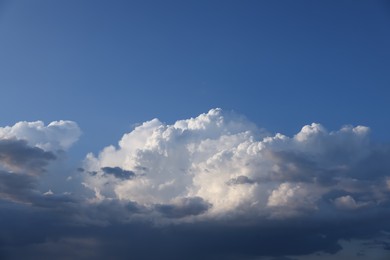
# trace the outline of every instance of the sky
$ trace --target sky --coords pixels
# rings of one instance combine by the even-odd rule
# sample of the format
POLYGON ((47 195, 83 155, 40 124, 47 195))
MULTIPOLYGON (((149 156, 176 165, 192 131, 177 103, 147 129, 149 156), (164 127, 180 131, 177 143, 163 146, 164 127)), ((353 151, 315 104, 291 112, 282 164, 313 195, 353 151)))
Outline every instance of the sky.
POLYGON ((350 0, 330 1, 220 1, 120 1, 0 0, 0 259, 130 259, 267 259, 271 260, 346 259, 388 259, 390 255, 390 161, 389 112, 390 56, 390 2, 350 0))

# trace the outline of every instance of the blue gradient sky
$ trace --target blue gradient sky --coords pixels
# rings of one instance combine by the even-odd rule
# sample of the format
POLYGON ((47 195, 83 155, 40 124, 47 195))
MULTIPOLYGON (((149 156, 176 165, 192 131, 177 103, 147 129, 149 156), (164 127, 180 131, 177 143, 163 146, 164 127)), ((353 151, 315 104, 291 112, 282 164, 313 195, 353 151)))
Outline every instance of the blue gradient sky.
POLYGON ((35 0, 0 0, 0 259, 107 259, 249 259, 281 260, 342 259, 388 259, 390 244, 390 134, 390 2, 370 0, 295 1, 209 0, 164 1, 35 0), (256 125, 269 131, 264 139, 256 125))
POLYGON ((294 134, 305 124, 318 121, 330 129, 336 129, 345 124, 361 124, 370 126, 375 138, 386 139, 390 122, 388 118, 390 72, 390 4, 384 1, 82 1, 0 1, 0 125, 9 125, 21 120, 43 120, 47 122, 60 119, 68 119, 78 122, 84 134, 74 149, 81 156, 88 151, 97 151, 104 145, 114 142, 134 124, 156 117, 169 124, 178 119, 191 117, 215 107, 237 111, 270 131, 294 134))

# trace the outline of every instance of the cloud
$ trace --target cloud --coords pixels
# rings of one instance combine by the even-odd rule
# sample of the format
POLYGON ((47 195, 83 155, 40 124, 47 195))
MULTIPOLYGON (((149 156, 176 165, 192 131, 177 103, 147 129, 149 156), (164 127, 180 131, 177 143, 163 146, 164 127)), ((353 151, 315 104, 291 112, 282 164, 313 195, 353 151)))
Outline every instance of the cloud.
POLYGON ((288 259, 321 252, 332 255, 342 250, 341 240, 371 240, 387 257, 388 239, 387 233, 390 229, 387 217, 390 213, 390 145, 370 140, 370 128, 362 126, 345 126, 336 131, 329 131, 320 124, 314 123, 303 127, 296 135, 270 134, 248 121, 245 117, 213 108, 207 113, 168 125, 156 119, 143 123, 124 135, 117 145, 106 146, 98 155, 88 154, 80 167, 75 167, 72 178, 64 178, 65 183, 84 187, 80 193, 59 193, 52 187, 38 189, 47 176, 55 174, 57 170, 52 163, 60 159, 56 151, 64 149, 77 139, 80 131, 75 123, 61 123, 59 128, 24 122, 18 127, 1 128, 0 149, 0 211, 5 213, 0 215, 0 258, 51 258, 62 255, 77 259, 106 259, 115 255, 117 259, 256 259, 263 256, 278 259, 288 259), (63 129, 53 136, 47 132, 63 129))
MULTIPOLYGON (((69 136, 75 137, 73 133, 67 133, 66 129, 72 132, 76 129, 68 126, 78 126, 74 123, 61 122, 50 124, 47 128, 39 123, 18 123, 11 127, 0 128, 0 246, 0 259, 19 259, 16 252, 20 252, 20 248, 28 247, 32 245, 45 243, 47 235, 52 235, 51 230, 61 231, 63 236, 64 232, 59 226, 64 226, 79 222, 75 221, 80 213, 81 200, 64 194, 54 194, 51 190, 42 193, 39 186, 49 175, 58 173, 55 163, 62 158, 58 154, 59 150, 65 149, 70 145, 69 136)), ((22 253, 22 259, 39 259, 39 251, 32 255, 22 253)))
POLYGON ((136 174, 132 171, 128 171, 124 170, 119 167, 104 167, 100 169, 106 174, 111 174, 117 178, 124 180, 126 179, 130 179, 136 174))
POLYGON ((247 184, 251 184, 255 183, 255 182, 246 176, 241 175, 235 178, 230 179, 227 183, 228 185, 232 185, 247 184))
POLYGON ((9 139, 26 140, 30 146, 40 148, 46 151, 67 150, 73 143, 77 141, 81 133, 81 131, 76 123, 71 121, 62 121, 54 121, 46 126, 42 121, 28 122, 25 121, 19 122, 12 126, 0 127, 0 140, 9 139))
POLYGON ((158 212, 169 218, 180 218, 188 216, 192 216, 201 214, 207 211, 211 205, 203 200, 202 198, 198 197, 195 197, 191 198, 182 198, 174 204, 156 205, 156 208, 158 212))
POLYGON ((181 199, 195 197, 200 198, 211 205, 208 210, 199 215, 199 219, 234 218, 240 215, 270 218, 286 218, 308 211, 318 211, 324 202, 336 212, 340 207, 343 196, 354 196, 360 199, 359 206, 370 207, 382 201, 387 201, 389 189, 381 184, 387 180, 386 174, 390 168, 386 158, 389 154, 388 148, 372 143, 369 138, 369 128, 362 126, 345 126, 337 131, 327 131, 322 125, 314 123, 306 126, 292 138, 281 134, 269 135, 242 117, 215 108, 195 118, 178 121, 171 125, 167 125, 155 119, 144 123, 122 137, 117 147, 109 146, 103 149, 97 157, 92 154, 87 155, 85 166, 88 172, 96 172, 97 174, 84 174, 86 186, 98 191, 105 198, 132 201, 144 206, 169 205, 181 199), (340 198, 331 198, 327 196, 337 190, 340 198), (376 187, 357 190, 368 183, 376 187))
MULTIPOLYGON (((356 229, 361 223, 370 222, 365 231, 365 236, 374 236, 379 230, 389 228, 382 220, 389 211, 390 180, 389 145, 373 142, 370 138, 370 128, 363 126, 344 126, 336 131, 329 131, 321 125, 316 123, 304 126, 296 135, 289 137, 282 134, 268 134, 243 117, 216 108, 207 113, 185 120, 180 120, 169 126, 156 119, 143 123, 122 137, 117 146, 107 146, 98 155, 88 154, 84 162, 84 185, 96 194, 94 201, 98 204, 108 200, 135 204, 139 210, 123 223, 144 219, 158 225, 175 225, 179 229, 189 225, 197 228, 228 223, 227 232, 255 234, 264 233, 278 241, 279 246, 286 236, 293 240, 308 241, 302 248, 280 247, 273 252, 261 249, 253 251, 253 255, 272 255, 277 256, 306 254, 318 251, 334 253, 341 249, 339 239, 351 239, 363 236, 356 229), (310 225, 306 228, 298 224, 302 221, 310 225), (342 222, 344 231, 340 232, 342 222), (121 176, 128 171, 127 177, 121 176)), ((249 245, 230 253, 239 255, 242 250, 254 250, 249 245)), ((221 238, 229 235, 219 232, 221 238)), ((233 245, 223 244, 234 249, 233 245)), ((258 243, 267 243, 259 239, 258 243)))
POLYGON ((40 172, 44 171, 44 167, 52 160, 56 160, 56 156, 52 152, 48 152, 41 149, 37 147, 32 147, 28 145, 26 140, 3 139, 2 141, 0 138, 0 162, 1 166, 14 171, 21 171, 25 170, 29 172, 40 172))
MULTIPOLYGON (((68 121, 51 122, 48 126, 44 126, 42 122, 39 121, 35 122, 20 122, 11 127, 0 128, 0 200, 8 200, 21 203, 29 203, 35 205, 43 205, 50 201, 61 200, 57 195, 46 199, 42 197, 42 193, 38 187, 41 181, 52 173, 47 172, 49 166, 59 159, 58 150, 68 148, 70 144, 74 142, 76 137, 80 132, 76 123, 68 121)), ((54 194, 50 191, 48 194, 54 194)))
POLYGON ((26 140, 2 139, 0 142, 0 199, 4 199, 22 202, 30 202, 36 195, 37 191, 35 190, 38 177, 46 171, 46 167, 49 163, 57 158, 54 153, 42 150, 41 148, 29 146, 26 140))
POLYGON ((24 201, 29 200, 29 198, 32 194, 32 190, 34 189, 34 185, 36 178, 32 176, 26 175, 16 174, 5 171, 0 171, 0 199, 4 199, 16 201, 24 201))

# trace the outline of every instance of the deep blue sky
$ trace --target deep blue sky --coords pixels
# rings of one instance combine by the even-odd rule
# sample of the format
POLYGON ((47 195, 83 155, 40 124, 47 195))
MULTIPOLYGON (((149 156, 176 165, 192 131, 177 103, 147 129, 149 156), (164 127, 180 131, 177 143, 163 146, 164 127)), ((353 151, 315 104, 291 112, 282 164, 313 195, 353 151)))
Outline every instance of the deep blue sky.
POLYGON ((371 127, 375 138, 388 140, 389 119, 390 47, 390 3, 384 1, 164 1, 0 1, 0 125, 5 126, 23 120, 43 120, 47 123, 53 120, 67 119, 77 121, 84 133, 76 148, 81 157, 88 151, 96 152, 104 146, 116 142, 123 133, 131 129, 131 125, 157 117, 167 123, 197 115, 215 107, 237 111, 266 129, 291 135, 297 132, 305 123, 318 122, 333 130, 345 124, 363 124, 371 127))

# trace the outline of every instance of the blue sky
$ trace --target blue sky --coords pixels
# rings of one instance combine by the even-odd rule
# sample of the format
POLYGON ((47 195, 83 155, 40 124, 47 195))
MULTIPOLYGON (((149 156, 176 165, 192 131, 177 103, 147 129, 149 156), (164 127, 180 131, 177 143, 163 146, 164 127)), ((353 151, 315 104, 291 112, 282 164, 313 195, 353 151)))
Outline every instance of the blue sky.
POLYGON ((97 149, 116 140, 134 124, 157 117, 169 124, 180 118, 192 117, 216 107, 239 112, 266 129, 275 132, 296 133, 304 124, 319 122, 331 129, 336 129, 345 124, 363 124, 371 127, 375 137, 386 139, 389 122, 387 118, 390 58, 389 45, 390 7, 386 1, 294 1, 117 1, 110 3, 103 1, 2 1, 0 17, 0 49, 1 125, 9 125, 21 120, 43 120, 47 122, 60 119, 74 120, 80 124, 84 133, 77 148, 83 152, 97 149))
POLYGON ((156 252, 172 259, 184 259, 187 253, 205 259, 302 259, 345 259, 346 255, 370 260, 388 256, 390 226, 382 219, 390 213, 389 117, 390 75, 390 3, 386 1, 343 0, 339 1, 221 1, 152 1, 0 0, 0 209, 9 213, 0 215, 5 230, 0 239, 0 257, 12 259, 35 255, 55 258, 51 247, 73 259, 108 258, 116 249, 119 256, 127 257, 126 244, 138 239, 136 235, 126 236, 126 232, 145 235, 136 245, 135 257, 154 258, 153 252, 145 256, 141 249, 149 239, 156 252), (209 226, 215 233, 216 249, 202 243, 209 226), (14 238, 24 233, 24 228, 32 229, 32 236, 22 243, 14 238), (176 252, 168 245, 160 245, 162 239, 189 249, 176 252), (7 229, 7 222, 13 219, 23 222, 19 229, 7 229), (238 224, 246 220, 254 225, 241 229, 238 224), (355 231, 363 223, 369 223, 361 233, 355 231), (60 216, 56 203, 63 207, 64 215, 60 216), (77 244, 74 254, 65 252, 77 244), (301 239, 303 244, 285 245, 301 239), (45 123, 17 123, 23 121, 34 122, 39 120, 45 123), (274 237, 275 244, 268 242, 267 237, 274 237), (24 213, 33 214, 32 220, 26 218, 24 213), (266 249, 258 247, 256 243, 268 245, 266 249), (73 227, 80 224, 85 227, 81 230, 73 227), (244 242, 236 243, 235 235, 244 242), (169 229, 171 224, 177 225, 177 229, 169 229), (104 215, 101 210, 113 213, 104 215))

